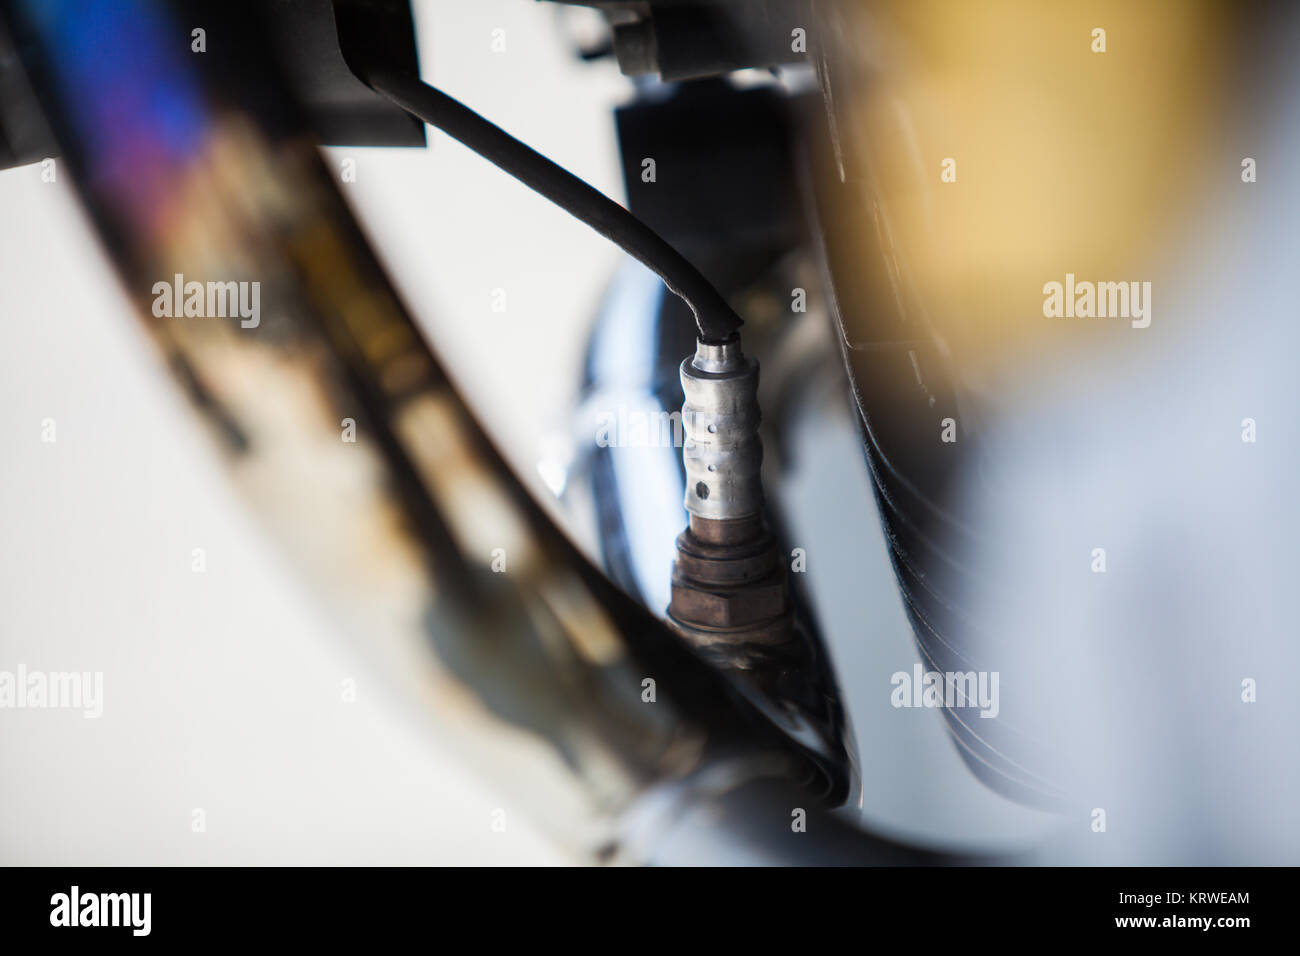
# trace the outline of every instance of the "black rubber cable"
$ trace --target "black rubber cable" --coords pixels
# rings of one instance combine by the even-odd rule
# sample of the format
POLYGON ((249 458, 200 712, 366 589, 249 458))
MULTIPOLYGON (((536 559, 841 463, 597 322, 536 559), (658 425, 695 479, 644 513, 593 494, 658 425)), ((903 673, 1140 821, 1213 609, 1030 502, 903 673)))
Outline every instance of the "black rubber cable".
POLYGON ((725 341, 743 324, 713 285, 690 262, 640 219, 583 181, 456 100, 413 76, 377 67, 367 67, 356 72, 373 89, 428 125, 438 128, 596 230, 660 276, 669 290, 683 299, 694 314, 701 340, 711 343, 725 341))

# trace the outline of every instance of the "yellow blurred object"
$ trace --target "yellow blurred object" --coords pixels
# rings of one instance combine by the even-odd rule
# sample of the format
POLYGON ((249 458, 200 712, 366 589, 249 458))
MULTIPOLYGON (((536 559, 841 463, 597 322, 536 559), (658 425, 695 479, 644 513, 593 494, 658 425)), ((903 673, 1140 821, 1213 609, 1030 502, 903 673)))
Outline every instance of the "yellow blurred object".
MULTIPOLYGON (((866 4, 842 10, 837 55, 857 61, 850 81, 837 88, 842 160, 847 181, 861 180, 877 209, 861 211, 859 230, 877 229, 892 240, 883 244, 899 307, 944 342, 968 385, 994 373, 1003 361, 1024 357, 1079 334, 1095 334, 1100 320, 1045 318, 1043 286, 1070 273, 1091 281, 1152 281, 1167 267, 1180 236, 1221 179, 1220 190, 1238 181, 1238 159, 1226 158, 1229 121, 1225 77, 1233 76, 1230 6, 1182 1, 1069 3, 920 1, 866 4)), ((846 322, 870 323, 873 317, 846 317, 846 322)), ((1154 296, 1158 325, 1160 295, 1157 281, 1154 296)), ((861 244, 868 255, 875 237, 861 244)))

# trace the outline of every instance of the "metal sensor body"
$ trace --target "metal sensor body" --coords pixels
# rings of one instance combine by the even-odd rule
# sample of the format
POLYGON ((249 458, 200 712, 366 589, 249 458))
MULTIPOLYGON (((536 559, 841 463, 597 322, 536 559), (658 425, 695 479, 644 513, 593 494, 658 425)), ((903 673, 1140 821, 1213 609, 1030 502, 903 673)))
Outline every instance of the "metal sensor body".
POLYGON ((718 345, 698 341, 695 355, 684 360, 679 371, 684 394, 682 421, 685 437, 683 453, 686 474, 685 509, 693 516, 709 519, 736 519, 762 514, 763 500, 760 476, 763 449, 757 433, 761 419, 757 398, 758 363, 742 353, 738 336, 718 345))
POLYGON ((761 417, 757 400, 758 364, 742 353, 737 337, 716 345, 698 341, 695 355, 682 362, 680 372, 685 398, 682 415, 685 440, 683 453, 686 475, 685 506, 690 515, 689 524, 677 540, 668 618, 673 628, 713 664, 752 671, 782 661, 795 637, 786 571, 774 538, 764 525, 761 479, 762 448, 758 433, 761 417))

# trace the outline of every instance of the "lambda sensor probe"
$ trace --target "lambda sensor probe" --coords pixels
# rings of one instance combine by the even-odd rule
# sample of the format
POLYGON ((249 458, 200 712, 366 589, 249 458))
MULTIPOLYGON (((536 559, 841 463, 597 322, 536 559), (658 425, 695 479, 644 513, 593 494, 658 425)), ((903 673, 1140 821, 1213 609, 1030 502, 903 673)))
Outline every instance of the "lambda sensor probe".
POLYGON ((758 363, 743 354, 738 334, 717 345, 699 341, 694 355, 681 362, 680 375, 685 399, 682 411, 686 481, 685 503, 690 522, 677 540, 668 619, 673 628, 713 664, 744 669, 760 669, 782 661, 795 638, 786 572, 774 537, 764 524, 761 480, 762 447, 758 432, 761 416, 757 399, 758 363))

